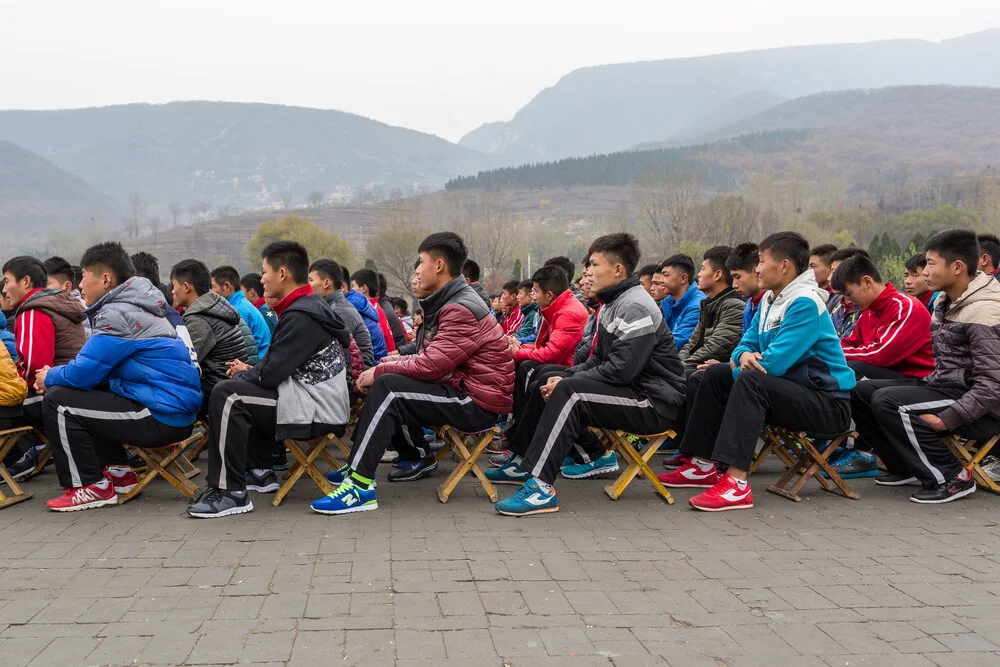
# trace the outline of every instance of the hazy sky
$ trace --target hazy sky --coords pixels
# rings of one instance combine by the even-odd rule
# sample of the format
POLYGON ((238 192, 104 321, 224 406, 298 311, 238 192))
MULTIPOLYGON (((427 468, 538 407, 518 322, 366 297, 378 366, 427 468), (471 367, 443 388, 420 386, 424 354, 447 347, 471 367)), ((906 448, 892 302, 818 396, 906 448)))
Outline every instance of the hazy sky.
POLYGON ((339 109, 456 140, 483 122, 509 119, 520 107, 571 70, 588 65, 678 57, 801 44, 866 41, 891 38, 944 39, 1000 25, 1000 3, 996 0, 655 0, 607 0, 597 3, 557 0, 418 0, 369 2, 334 0, 0 0, 0 108, 52 109, 125 103, 199 99, 266 102, 339 109))

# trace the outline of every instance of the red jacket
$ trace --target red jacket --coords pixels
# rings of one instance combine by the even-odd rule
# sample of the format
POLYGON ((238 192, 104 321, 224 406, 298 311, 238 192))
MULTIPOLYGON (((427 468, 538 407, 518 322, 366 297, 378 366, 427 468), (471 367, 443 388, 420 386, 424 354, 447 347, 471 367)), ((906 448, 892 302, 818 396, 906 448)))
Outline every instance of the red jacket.
POLYGON ((503 317, 502 328, 505 335, 510 336, 514 336, 521 325, 523 321, 524 316, 519 307, 515 303, 515 305, 511 312, 503 317))
POLYGON ((384 311, 379 304, 378 300, 369 298, 369 301, 375 308, 378 314, 379 320, 379 327, 383 334, 385 341, 387 354, 397 351, 394 338, 386 316, 384 311))
POLYGON ((892 284, 887 284, 885 289, 870 307, 861 314, 852 334, 841 340, 846 359, 850 361, 863 361, 879 367, 893 369, 909 377, 924 378, 934 370, 934 357, 930 334, 931 316, 927 309, 916 299, 898 291, 892 284))
POLYGON ((547 307, 541 310, 543 319, 536 341, 533 345, 526 345, 515 352, 514 359, 517 364, 530 359, 543 364, 572 365, 575 351, 583 336, 583 331, 589 316, 586 308, 575 297, 568 288, 547 307))
POLYGON ((418 331, 417 354, 388 357, 375 366, 375 378, 390 372, 420 380, 450 385, 464 392, 482 409, 498 415, 506 415, 511 411, 514 382, 514 364, 507 340, 499 324, 473 289, 466 284, 463 276, 459 276, 420 303, 424 313, 424 323, 418 331))

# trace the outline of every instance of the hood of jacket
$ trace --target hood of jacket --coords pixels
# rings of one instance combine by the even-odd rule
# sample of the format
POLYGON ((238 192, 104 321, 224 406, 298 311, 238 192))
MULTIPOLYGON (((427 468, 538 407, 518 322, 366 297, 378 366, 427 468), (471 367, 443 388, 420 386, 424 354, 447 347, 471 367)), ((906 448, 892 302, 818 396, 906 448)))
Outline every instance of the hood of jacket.
POLYGON ((962 321, 962 310, 984 305, 988 302, 996 303, 1000 298, 1000 283, 990 274, 980 271, 970 283, 965 292, 956 300, 948 304, 947 295, 942 292, 940 298, 935 303, 935 307, 947 305, 947 319, 951 320, 962 321))
POLYGON ((347 301, 356 309, 363 318, 378 323, 379 319, 377 311, 368 299, 358 291, 354 290, 350 290, 344 296, 347 301))
POLYGON ((800 274, 784 288, 776 298, 771 290, 765 293, 765 297, 772 305, 771 310, 776 313, 793 300, 800 297, 806 297, 810 298, 825 309, 830 293, 818 286, 813 270, 809 269, 800 274))
POLYGON ((91 322, 94 335, 101 334, 134 339, 141 339, 162 337, 173 338, 177 336, 175 329, 166 318, 166 305, 162 292, 146 278, 132 277, 113 289, 85 311, 91 322))
MULTIPOLYGON (((475 302, 482 307, 482 300, 472 287, 465 282, 464 276, 460 275, 447 283, 441 288, 420 302, 424 315, 425 324, 430 325, 442 307, 465 292, 475 298, 475 302)), ((489 313, 482 308, 473 309, 472 305, 466 303, 478 320, 489 313)), ((537 308, 535 304, 530 305, 537 308)))
POLYGON ((81 303, 69 292, 59 289, 40 289, 25 299, 18 309, 18 313, 36 309, 61 315, 71 322, 76 323, 82 323, 86 317, 81 303))
POLYGON ((235 307, 224 298, 213 292, 209 291, 202 295, 187 309, 186 314, 213 318, 221 321, 229 325, 237 325, 240 319, 239 313, 236 311, 235 307))
POLYGON ((330 308, 324 299, 317 294, 313 293, 299 297, 284 309, 282 316, 286 316, 295 313, 307 316, 338 340, 345 351, 350 347, 350 335, 339 315, 330 308))

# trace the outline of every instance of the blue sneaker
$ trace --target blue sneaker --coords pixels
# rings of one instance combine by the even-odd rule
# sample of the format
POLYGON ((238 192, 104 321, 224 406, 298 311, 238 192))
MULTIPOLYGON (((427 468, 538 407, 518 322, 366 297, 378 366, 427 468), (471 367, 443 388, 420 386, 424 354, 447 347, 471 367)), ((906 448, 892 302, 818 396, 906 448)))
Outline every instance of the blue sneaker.
POLYGON ((562 475, 569 479, 578 479, 591 477, 604 474, 613 473, 619 471, 619 466, 616 454, 613 452, 608 452, 603 456, 596 460, 589 463, 585 463, 575 464, 563 467, 561 471, 562 475))
MULTIPOLYGON (((350 470, 349 465, 346 464, 337 470, 329 472, 326 476, 329 482, 336 485, 340 485, 348 475, 350 470)), ((373 479, 370 489, 375 489, 377 486, 377 482, 373 479)))
POLYGON ((500 467, 486 470, 485 475, 488 480, 495 484, 522 484, 529 480, 531 476, 528 472, 524 471, 515 463, 510 462, 500 467))
POLYGON ((318 513, 331 515, 351 513, 377 509, 378 505, 374 489, 360 489, 349 477, 337 487, 334 492, 311 503, 311 509, 318 513))
POLYGON ((44 445, 40 447, 30 446, 21 457, 14 463, 8 466, 8 471, 15 481, 28 477, 33 471, 44 449, 44 445))
POLYGON ((521 486, 515 494, 509 498, 498 502, 495 506, 499 513, 510 516, 524 516, 534 514, 554 512, 559 510, 555 489, 550 493, 543 492, 534 479, 530 478, 527 482, 521 486))
POLYGON ((577 465, 576 460, 571 456, 566 456, 560 465, 560 469, 564 469, 571 466, 577 465))
MULTIPOLYGON (((879 472, 874 454, 855 450, 848 450, 835 461, 830 467, 843 479, 852 479, 878 476, 879 472)), ((829 478, 826 472, 821 470, 823 477, 829 478)))

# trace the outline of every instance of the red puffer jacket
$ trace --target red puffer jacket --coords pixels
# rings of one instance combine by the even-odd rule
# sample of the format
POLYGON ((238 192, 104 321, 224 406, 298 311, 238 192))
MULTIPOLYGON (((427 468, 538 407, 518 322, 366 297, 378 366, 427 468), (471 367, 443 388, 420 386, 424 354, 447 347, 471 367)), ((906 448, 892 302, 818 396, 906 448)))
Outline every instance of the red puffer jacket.
POLYGON ((525 345, 514 353, 515 364, 530 360, 545 364, 554 364, 566 366, 572 366, 575 351, 583 336, 583 331, 589 316, 586 307, 579 302, 568 288, 548 306, 541 310, 543 320, 536 341, 533 345, 525 345))
POLYGON ((421 302, 425 320, 418 333, 416 355, 391 357, 385 359, 375 367, 375 378, 387 373, 396 373, 420 380, 450 385, 467 393, 478 406, 488 412, 505 415, 511 411, 514 380, 514 361, 506 338, 499 324, 486 308, 481 298, 465 282, 463 276, 459 276, 421 302))

